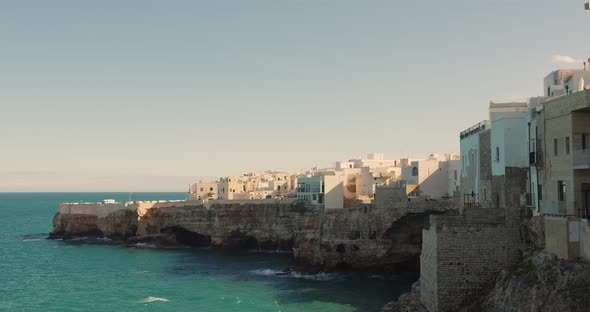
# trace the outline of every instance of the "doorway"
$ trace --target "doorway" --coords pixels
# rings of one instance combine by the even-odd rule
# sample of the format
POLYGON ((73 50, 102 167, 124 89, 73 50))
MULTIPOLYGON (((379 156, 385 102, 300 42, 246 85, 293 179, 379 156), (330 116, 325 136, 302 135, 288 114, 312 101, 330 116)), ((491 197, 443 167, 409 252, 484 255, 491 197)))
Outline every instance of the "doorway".
POLYGON ((581 217, 586 219, 590 219, 590 183, 583 183, 582 186, 582 206, 581 217))

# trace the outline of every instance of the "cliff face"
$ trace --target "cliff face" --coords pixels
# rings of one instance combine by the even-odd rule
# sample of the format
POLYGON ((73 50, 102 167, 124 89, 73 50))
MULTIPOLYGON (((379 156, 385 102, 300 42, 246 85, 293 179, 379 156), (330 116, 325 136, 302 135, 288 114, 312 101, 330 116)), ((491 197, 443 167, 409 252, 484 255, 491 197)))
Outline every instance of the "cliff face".
POLYGON ((125 241, 130 244, 144 242, 160 245, 180 244, 199 246, 220 246, 256 249, 293 251, 299 271, 363 270, 367 269, 388 270, 416 268, 421 248, 421 236, 423 227, 427 224, 429 214, 446 212, 453 208, 452 203, 430 201, 411 203, 401 203, 397 206, 385 209, 375 209, 369 206, 346 209, 330 209, 323 212, 309 210, 300 204, 289 201, 271 201, 257 204, 215 203, 209 206, 187 203, 156 206, 139 206, 135 210, 127 208, 110 213, 94 215, 88 213, 88 208, 69 206, 54 217, 54 230, 50 238, 69 238, 82 236, 111 238, 125 241), (86 213, 76 215, 77 209, 86 213))
POLYGON ((526 259, 517 266, 503 270, 496 278, 487 294, 477 303, 467 311, 487 311, 492 312, 501 311, 528 312, 538 311, 555 312, 562 311, 577 312, 588 311, 590 307, 590 264, 583 262, 561 260, 552 255, 544 253, 538 253, 526 259))
POLYGON ((97 237, 99 238, 106 237, 117 240, 125 240, 130 237, 134 236, 137 230, 137 224, 138 220, 136 211, 126 210, 121 210, 109 214, 103 217, 89 214, 64 214, 58 213, 54 216, 53 225, 53 230, 49 237, 53 239, 60 239, 58 238, 68 239, 78 237, 97 237))

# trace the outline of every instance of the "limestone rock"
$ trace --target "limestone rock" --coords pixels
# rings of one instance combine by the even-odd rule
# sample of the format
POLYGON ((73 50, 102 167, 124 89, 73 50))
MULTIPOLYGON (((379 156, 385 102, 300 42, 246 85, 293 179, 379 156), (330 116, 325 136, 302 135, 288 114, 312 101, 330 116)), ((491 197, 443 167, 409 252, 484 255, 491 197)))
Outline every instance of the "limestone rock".
POLYGON ((411 292, 403 294, 400 296, 397 302, 391 302, 383 307, 382 312, 428 312, 420 302, 420 281, 418 281, 412 285, 411 292))
MULTIPOLYGON (((54 229, 50 238, 64 238, 88 236, 107 237, 118 240, 126 240, 129 244, 146 243, 161 246, 180 245, 203 246, 215 246, 267 250, 293 251, 297 270, 307 272, 354 270, 376 270, 381 271, 416 270, 420 252, 422 230, 427 223, 430 214, 452 211, 453 205, 451 201, 445 202, 428 201, 420 202, 402 202, 396 207, 375 209, 368 205, 344 209, 312 210, 297 202, 290 201, 270 201, 262 203, 216 203, 206 207, 201 204, 181 202, 158 207, 141 207, 135 210, 125 209, 106 214, 100 210, 95 215, 73 214, 57 214, 54 219, 54 229)), ((101 209, 99 204, 95 209, 101 209)))
POLYGON ((478 310, 493 312, 505 311, 512 312, 559 312, 563 311, 574 312, 587 312, 590 308, 590 264, 582 261, 570 261, 558 259, 552 255, 541 252, 537 252, 516 266, 502 271, 496 278, 489 291, 480 301, 478 310))

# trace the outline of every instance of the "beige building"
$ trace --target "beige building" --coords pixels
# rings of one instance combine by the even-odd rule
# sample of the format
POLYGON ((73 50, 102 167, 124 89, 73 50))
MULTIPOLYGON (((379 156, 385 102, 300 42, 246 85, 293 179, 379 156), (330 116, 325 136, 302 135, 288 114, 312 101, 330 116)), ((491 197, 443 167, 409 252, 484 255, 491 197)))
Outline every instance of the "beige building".
POLYGON ((588 217, 590 200, 590 140, 590 91, 586 90, 551 100, 544 104, 545 124, 545 187, 541 207, 545 214, 565 215, 583 217, 588 217))
POLYGON ((190 190, 190 199, 195 200, 201 200, 205 201, 219 198, 218 197, 218 192, 219 182, 212 180, 203 180, 198 182, 191 185, 190 190))
POLYGON ((248 187, 248 179, 244 179, 243 177, 232 176, 221 178, 219 184, 219 193, 218 200, 246 199, 250 197, 248 187))
POLYGON ((568 95, 555 98, 544 103, 545 139, 544 148, 545 152, 544 167, 544 174, 540 199, 541 211, 545 218, 545 228, 546 250, 557 255, 562 258, 571 259, 582 257, 590 260, 590 230, 588 220, 590 216, 590 90, 581 90, 568 95))

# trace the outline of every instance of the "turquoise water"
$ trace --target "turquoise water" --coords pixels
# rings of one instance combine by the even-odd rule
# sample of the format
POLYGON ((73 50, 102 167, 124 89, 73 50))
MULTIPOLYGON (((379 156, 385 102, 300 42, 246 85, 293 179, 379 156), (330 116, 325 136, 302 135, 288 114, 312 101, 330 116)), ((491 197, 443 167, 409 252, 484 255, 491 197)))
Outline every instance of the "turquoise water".
MULTIPOLYGON (((386 302, 396 299, 414 280, 415 276, 385 276, 366 274, 333 274, 277 276, 275 272, 293 264, 291 254, 270 254, 220 249, 199 249, 193 248, 173 249, 130 248, 106 241, 78 241, 70 242, 46 240, 47 233, 52 230, 51 222, 60 202, 95 201, 112 198, 123 201, 128 199, 128 193, 0 193, 0 310, 14 311, 269 311, 378 311, 386 302)), ((137 193, 132 195, 134 200, 167 199, 185 199, 186 193, 137 193)))

